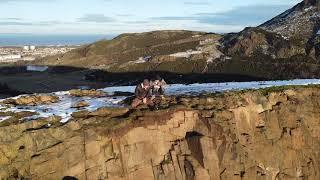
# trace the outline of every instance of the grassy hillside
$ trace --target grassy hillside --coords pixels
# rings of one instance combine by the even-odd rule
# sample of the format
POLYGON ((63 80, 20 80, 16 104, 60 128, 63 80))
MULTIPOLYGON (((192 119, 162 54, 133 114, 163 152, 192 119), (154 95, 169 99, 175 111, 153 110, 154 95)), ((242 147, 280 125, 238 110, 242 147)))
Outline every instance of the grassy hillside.
MULTIPOLYGON (((65 65, 78 67, 95 68, 105 69, 111 65, 124 63, 137 60, 141 57, 150 56, 154 57, 164 55, 168 55, 173 53, 186 51, 194 48, 199 45, 199 41, 204 38, 202 37, 206 34, 202 32, 182 31, 155 31, 153 32, 141 33, 123 34, 111 40, 103 40, 72 51, 63 55, 45 58, 35 63, 39 64, 54 65, 65 65)), ((218 34, 214 36, 220 37, 218 34)))

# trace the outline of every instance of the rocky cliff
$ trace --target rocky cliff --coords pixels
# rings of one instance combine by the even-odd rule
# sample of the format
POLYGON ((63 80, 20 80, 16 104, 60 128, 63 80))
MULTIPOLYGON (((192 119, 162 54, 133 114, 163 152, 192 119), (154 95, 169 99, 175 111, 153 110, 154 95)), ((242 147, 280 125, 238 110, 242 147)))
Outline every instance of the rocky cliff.
POLYGON ((195 97, 168 97, 162 105, 163 110, 151 112, 143 108, 134 111, 123 108, 103 108, 93 112, 86 111, 74 113, 73 118, 69 123, 63 124, 55 117, 33 121, 21 121, 17 123, 1 123, 0 128, 0 179, 61 179, 66 176, 81 179, 189 179, 300 179, 320 179, 320 173, 320 100, 320 87, 293 87, 241 92, 232 92, 224 94, 206 95, 195 97))
POLYGON ((272 59, 281 58, 290 58, 294 56, 299 55, 306 56, 305 48, 303 43, 290 40, 286 39, 279 34, 272 32, 266 31, 260 28, 247 28, 242 31, 236 34, 230 34, 224 37, 221 41, 223 46, 222 51, 226 54, 233 57, 236 56, 245 56, 250 57, 255 56, 257 59, 262 56, 268 56, 272 59))
POLYGON ((296 39, 305 40, 305 42, 315 34, 317 33, 320 27, 320 16, 319 9, 320 5, 319 0, 305 0, 292 8, 279 15, 272 19, 259 26, 260 27, 266 30, 280 34, 286 38, 292 38, 296 39))

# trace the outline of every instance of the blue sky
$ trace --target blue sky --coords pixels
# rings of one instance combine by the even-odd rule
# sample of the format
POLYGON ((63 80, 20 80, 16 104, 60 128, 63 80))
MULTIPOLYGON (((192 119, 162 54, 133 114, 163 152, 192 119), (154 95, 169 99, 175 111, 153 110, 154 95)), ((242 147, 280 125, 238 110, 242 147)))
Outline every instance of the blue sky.
POLYGON ((302 0, 225 0, 221 1, 217 0, 0 0, 0 33, 21 33, 44 34, 118 34, 128 32, 141 32, 154 30, 173 29, 179 29, 194 30, 212 32, 231 32, 238 31, 247 26, 254 26, 258 25, 298 3, 302 0))

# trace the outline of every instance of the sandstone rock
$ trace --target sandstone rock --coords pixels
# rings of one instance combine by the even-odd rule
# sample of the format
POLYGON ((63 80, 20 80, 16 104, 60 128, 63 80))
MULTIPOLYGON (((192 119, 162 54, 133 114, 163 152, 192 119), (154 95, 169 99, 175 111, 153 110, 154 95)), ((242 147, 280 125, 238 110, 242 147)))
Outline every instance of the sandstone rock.
POLYGON ((257 92, 239 93, 231 93, 225 96, 209 97, 188 97, 182 102, 176 99, 170 102, 185 108, 173 108, 161 111, 151 112, 147 110, 131 111, 125 108, 102 108, 93 112, 84 111, 73 114, 73 120, 66 124, 50 128, 45 126, 47 120, 32 121, 0 127, 0 179, 16 178, 43 179, 61 179, 67 176, 81 179, 154 179, 158 180, 173 179, 268 179, 274 180, 291 178, 298 179, 320 179, 320 160, 319 156, 320 120, 320 93, 319 88, 299 88, 280 92, 273 92, 267 97, 257 92), (211 110, 203 110, 196 107, 207 106, 210 101, 211 110), (178 103, 192 102, 192 107, 178 103))
POLYGON ((70 95, 78 97, 101 97, 106 96, 106 93, 102 91, 98 90, 89 90, 73 89, 75 90, 71 90, 69 91, 70 95))
POLYGON ((87 118, 88 117, 90 112, 86 110, 82 110, 84 111, 80 111, 72 113, 72 117, 77 118, 87 118))
POLYGON ((89 113, 90 116, 109 117, 115 117, 123 115, 129 111, 129 109, 127 108, 99 108, 99 109, 93 112, 89 113))
POLYGON ((16 99, 8 99, 3 101, 4 104, 21 105, 26 105, 33 106, 43 104, 48 104, 55 103, 59 101, 59 98, 55 96, 51 95, 33 95, 29 96, 22 96, 16 99))
POLYGON ((89 105, 90 104, 85 101, 81 101, 76 103, 71 107, 74 108, 81 108, 89 106, 89 105))

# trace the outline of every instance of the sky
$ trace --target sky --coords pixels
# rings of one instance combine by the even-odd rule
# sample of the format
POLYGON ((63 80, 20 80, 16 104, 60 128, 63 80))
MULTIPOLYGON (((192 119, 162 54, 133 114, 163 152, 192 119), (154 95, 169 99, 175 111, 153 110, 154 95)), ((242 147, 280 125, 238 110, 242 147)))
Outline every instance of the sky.
POLYGON ((19 33, 42 34, 117 34, 131 32, 142 32, 156 30, 180 29, 222 33, 233 32, 239 31, 248 26, 256 26, 273 17, 300 2, 302 0, 215 0, 0 0, 0 33, 5 34, 19 33))

